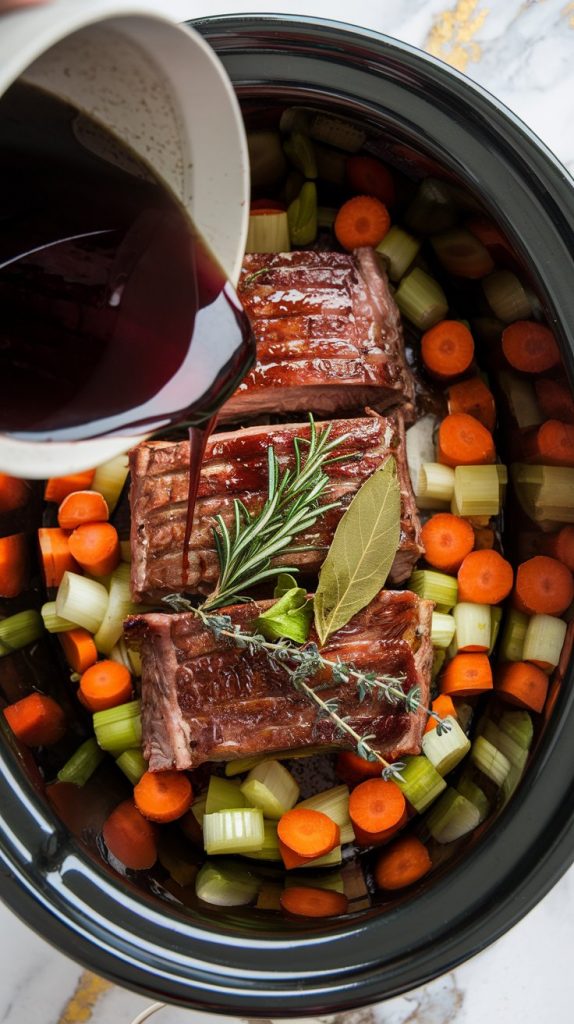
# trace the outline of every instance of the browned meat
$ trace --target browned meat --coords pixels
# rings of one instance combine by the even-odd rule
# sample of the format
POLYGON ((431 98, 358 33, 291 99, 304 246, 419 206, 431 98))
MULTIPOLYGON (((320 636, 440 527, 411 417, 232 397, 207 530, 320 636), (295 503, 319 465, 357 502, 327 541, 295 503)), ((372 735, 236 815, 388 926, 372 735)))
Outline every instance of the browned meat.
POLYGON ((313 411, 322 417, 371 405, 382 411, 393 405, 403 405, 408 420, 411 416, 414 394, 413 379, 405 361, 400 317, 378 257, 371 248, 361 248, 350 254, 308 251, 276 254, 250 254, 245 257, 238 292, 252 325, 257 345, 257 363, 222 410, 222 420, 240 420, 267 412, 313 411))
MULTIPOLYGON (((201 475, 189 551, 189 566, 185 586, 182 569, 182 554, 187 510, 189 442, 149 442, 139 445, 131 454, 131 516, 132 592, 135 600, 155 600, 175 591, 210 592, 218 577, 218 563, 213 541, 213 516, 219 512, 231 524, 234 498, 239 497, 250 510, 259 509, 265 500, 267 485, 267 446, 273 444, 282 468, 293 463, 293 437, 308 437, 309 424, 290 424, 272 427, 253 427, 233 432, 213 435, 208 442, 201 475)), ((342 505, 321 518, 312 529, 301 535, 300 542, 314 545, 316 549, 276 560, 278 564, 297 564, 303 572, 318 572, 341 515, 362 483, 391 453, 396 457, 402 497, 401 540, 390 577, 395 584, 407 578, 421 551, 420 528, 406 463, 402 417, 398 414, 387 418, 376 416, 332 422, 332 436, 349 435, 338 451, 349 455, 349 459, 326 468, 331 480, 325 496, 325 503, 338 499, 342 505)))
MULTIPOLYGON (((227 761, 246 756, 319 744, 333 744, 344 749, 350 745, 329 718, 318 718, 316 706, 292 687, 285 670, 260 653, 253 654, 216 640, 211 631, 192 614, 167 615, 157 613, 128 618, 124 628, 128 642, 138 646, 142 659, 142 715, 144 754, 152 771, 193 769, 206 761, 227 761)), ((405 692, 415 683, 420 686, 422 703, 428 706, 432 652, 430 637, 432 604, 407 591, 382 591, 369 605, 329 639, 322 652, 328 659, 352 662, 356 667, 382 675, 402 676, 405 692)), ((355 683, 346 683, 320 690, 323 700, 336 695, 342 716, 363 736, 374 735, 372 746, 389 760, 420 751, 425 712, 407 713, 402 705, 394 705, 368 697, 360 703, 355 683)), ((255 617, 272 603, 265 601, 221 610, 244 628, 249 628, 255 617)))

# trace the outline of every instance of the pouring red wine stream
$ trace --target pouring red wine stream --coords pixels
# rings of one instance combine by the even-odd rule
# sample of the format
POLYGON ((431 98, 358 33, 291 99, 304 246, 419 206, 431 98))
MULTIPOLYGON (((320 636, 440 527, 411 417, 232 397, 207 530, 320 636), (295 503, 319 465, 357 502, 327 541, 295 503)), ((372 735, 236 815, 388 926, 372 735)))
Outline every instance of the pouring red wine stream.
POLYGON ((218 409, 233 392, 254 359, 254 342, 248 320, 234 291, 180 204, 134 153, 75 108, 31 86, 17 83, 6 92, 0 104, 0 290, 3 318, 0 327, 0 433, 29 441, 76 441, 110 435, 143 436, 185 425, 195 428, 190 458, 189 516, 183 557, 185 566, 202 455, 218 409))

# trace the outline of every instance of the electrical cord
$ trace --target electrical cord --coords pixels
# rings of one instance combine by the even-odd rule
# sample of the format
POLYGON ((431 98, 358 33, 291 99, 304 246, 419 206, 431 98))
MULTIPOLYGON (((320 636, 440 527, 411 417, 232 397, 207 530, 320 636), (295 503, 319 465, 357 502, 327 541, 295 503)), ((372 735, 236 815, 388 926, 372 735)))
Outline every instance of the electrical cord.
POLYGON ((166 1004, 160 1002, 156 1002, 151 1004, 139 1013, 131 1022, 131 1024, 142 1024, 154 1015, 161 1009, 165 1008, 166 1004))

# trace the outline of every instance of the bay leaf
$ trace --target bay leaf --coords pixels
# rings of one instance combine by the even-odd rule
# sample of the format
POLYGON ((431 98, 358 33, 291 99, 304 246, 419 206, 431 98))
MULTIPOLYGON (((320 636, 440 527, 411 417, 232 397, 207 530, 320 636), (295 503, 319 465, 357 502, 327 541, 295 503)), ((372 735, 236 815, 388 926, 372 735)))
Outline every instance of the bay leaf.
POLYGON ((395 460, 391 455, 362 485, 338 524, 333 540, 320 571, 318 586, 314 600, 315 627, 321 643, 325 643, 329 635, 346 624, 354 615, 368 604, 384 585, 398 549, 400 537, 400 491, 395 460))

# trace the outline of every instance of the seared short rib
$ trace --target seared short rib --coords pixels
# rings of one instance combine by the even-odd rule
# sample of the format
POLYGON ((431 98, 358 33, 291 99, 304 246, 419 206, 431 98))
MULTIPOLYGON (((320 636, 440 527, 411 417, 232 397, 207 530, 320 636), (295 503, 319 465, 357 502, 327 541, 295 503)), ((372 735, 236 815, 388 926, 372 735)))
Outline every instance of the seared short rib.
MULTIPOLYGON (((317 717, 317 708, 291 685, 284 668, 269 660, 265 653, 249 653, 219 639, 191 613, 172 615, 158 613, 129 617, 125 625, 126 641, 139 649, 142 660, 142 715, 144 755, 152 771, 192 769, 207 761, 227 761, 247 756, 326 744, 348 749, 353 743, 342 737, 331 719, 317 717)), ((407 591, 382 591, 371 604, 331 637, 321 651, 328 659, 348 662, 365 671, 402 676, 404 691, 418 683, 423 704, 428 706, 432 653, 430 637, 432 604, 407 591)), ((426 717, 423 710, 407 713, 402 704, 394 705, 369 697, 360 702, 354 681, 321 688, 321 698, 337 697, 340 712, 361 736, 374 735, 371 745, 388 760, 419 751, 426 717)), ((255 618, 273 602, 263 601, 220 610, 245 629, 251 628, 255 618)), ((328 683, 324 672, 317 682, 328 683)))
POLYGON ((344 410, 355 410, 371 404, 381 411, 400 404, 408 421, 412 415, 414 395, 413 378, 405 360, 400 316, 379 257, 371 248, 360 248, 351 253, 301 251, 276 254, 246 254, 237 291, 252 324, 257 346, 257 362, 220 413, 220 421, 243 420, 265 413, 312 411, 321 416, 332 416, 344 410))
MULTIPOLYGON (((208 441, 200 479, 190 546, 187 579, 183 580, 182 555, 186 519, 189 476, 189 442, 144 442, 131 452, 131 516, 132 588, 135 601, 155 600, 182 589, 192 593, 209 593, 217 581, 219 567, 213 540, 213 517, 219 513, 231 524, 234 498, 239 497, 251 511, 261 508, 267 493, 267 447, 273 445, 282 468, 293 463, 293 438, 309 436, 309 423, 267 427, 259 426, 213 435, 208 441)), ((401 532, 399 546, 389 578, 394 584, 405 580, 422 551, 419 522, 406 462, 403 423, 400 413, 387 417, 375 416, 332 422, 332 437, 348 435, 335 454, 349 454, 349 458, 326 468, 331 482, 325 493, 325 503, 340 499, 341 505, 320 518, 312 529, 299 536, 297 543, 314 545, 314 550, 278 558, 277 564, 297 564, 304 573, 318 572, 338 522, 359 487, 390 454, 396 459, 401 491, 401 532)))

